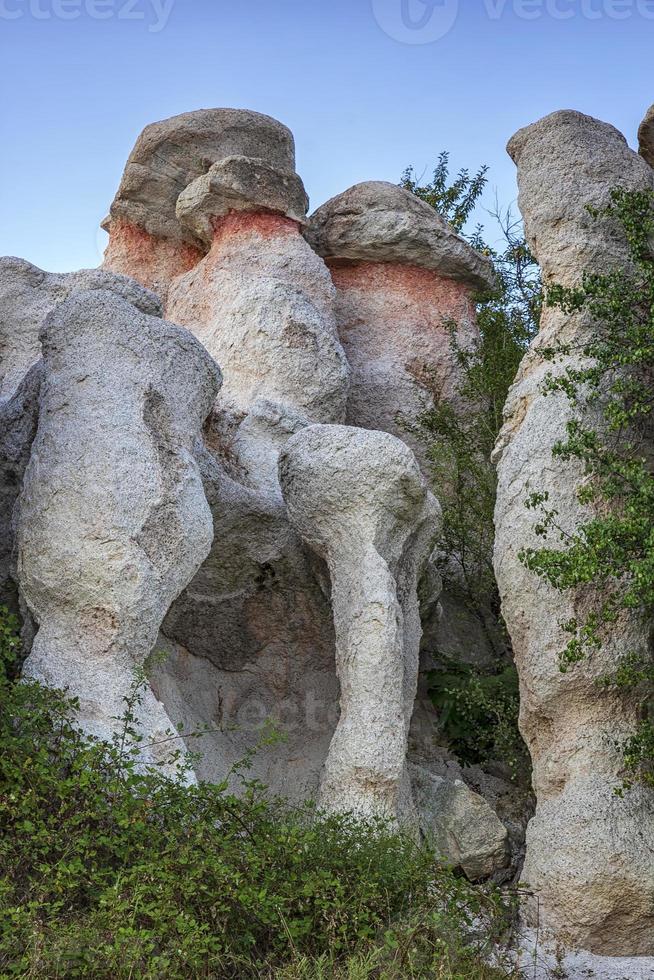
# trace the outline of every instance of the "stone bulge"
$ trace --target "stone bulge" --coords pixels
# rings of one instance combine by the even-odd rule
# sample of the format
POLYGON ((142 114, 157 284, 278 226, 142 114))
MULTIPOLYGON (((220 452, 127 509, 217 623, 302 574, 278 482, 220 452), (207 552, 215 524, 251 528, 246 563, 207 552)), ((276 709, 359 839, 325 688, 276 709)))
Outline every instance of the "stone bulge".
MULTIPOLYGON (((138 714, 145 763, 169 764, 162 732, 207 729, 195 777, 219 781, 255 747, 251 775, 293 801, 315 797, 325 809, 386 818, 434 840, 445 859, 472 879, 508 880, 518 864, 515 828, 496 801, 513 792, 500 773, 471 775, 434 736, 439 719, 425 691, 431 653, 474 648, 481 663, 492 655, 467 612, 443 591, 434 556, 442 510, 429 489, 428 447, 407 425, 441 398, 461 408, 461 369, 450 340, 453 323, 464 347, 479 341, 475 302, 494 282, 492 265, 424 202, 400 187, 377 180, 355 185, 308 215, 309 201, 295 166, 294 136, 276 119, 245 110, 207 108, 147 126, 133 148, 104 226, 110 235, 102 269, 55 276, 16 258, 0 259, 0 599, 22 613, 27 675, 79 697, 79 724, 93 735, 110 738, 135 677, 154 650, 166 655, 148 667, 148 688, 138 714), (286 738, 260 747, 262 729, 270 718, 286 738)), ((553 594, 525 571, 517 556, 533 534, 523 500, 531 486, 551 490, 569 527, 580 518, 573 472, 552 469, 551 447, 568 419, 563 402, 540 397, 539 344, 584 336, 584 320, 546 309, 541 333, 526 356, 510 395, 496 454, 499 479, 495 568, 521 681, 521 727, 533 759, 537 810, 529 828, 523 879, 538 897, 543 924, 566 941, 609 955, 654 955, 654 875, 651 803, 636 791, 628 807, 611 795, 619 760, 610 744, 633 724, 635 706, 626 695, 595 697, 599 663, 566 677, 557 670, 557 622, 574 612, 574 601, 553 594)), ((597 230, 585 207, 604 203, 613 180, 632 188, 654 187, 654 125, 651 110, 640 131, 641 157, 608 125, 574 112, 557 113, 515 135, 508 148, 516 163, 527 238, 546 279, 573 285, 585 271, 623 263, 625 248, 611 229, 597 230)), ((624 643, 643 649, 649 640, 640 624, 627 623, 624 643)))

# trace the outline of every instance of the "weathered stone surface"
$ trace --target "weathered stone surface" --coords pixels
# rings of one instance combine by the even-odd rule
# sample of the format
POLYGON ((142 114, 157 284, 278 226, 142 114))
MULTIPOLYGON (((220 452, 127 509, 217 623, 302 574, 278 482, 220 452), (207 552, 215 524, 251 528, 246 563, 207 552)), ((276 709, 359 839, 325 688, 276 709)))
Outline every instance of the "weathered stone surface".
POLYGON ((0 399, 11 397, 29 369, 40 357, 39 331, 47 316, 56 305, 75 292, 82 290, 109 289, 148 314, 161 315, 161 305, 157 297, 126 276, 95 270, 85 270, 64 274, 47 273, 23 259, 3 256, 0 260, 0 399))
POLYGON ((417 580, 438 527, 440 512, 408 447, 389 434, 338 426, 313 425, 301 431, 288 442, 280 457, 280 480, 291 523, 329 567, 336 642, 336 665, 340 686, 341 716, 330 746, 321 783, 320 800, 325 807, 412 821, 415 815, 406 762, 408 734, 416 694, 419 647, 421 631, 417 595, 417 580))
MULTIPOLYGON (((596 953, 616 955, 651 955, 654 951, 654 806, 650 795, 637 787, 622 801, 612 793, 620 778, 622 761, 619 743, 636 725, 638 701, 631 692, 600 688, 597 682, 629 651, 651 652, 649 627, 625 617, 612 642, 566 674, 560 673, 558 656, 569 638, 558 625, 575 617, 583 619, 590 596, 555 591, 525 568, 518 558, 521 549, 543 544, 534 532, 535 516, 524 505, 530 491, 548 492, 563 530, 571 533, 587 516, 575 493, 583 474, 575 461, 553 460, 551 447, 564 436, 570 409, 566 399, 558 395, 542 396, 540 385, 550 367, 539 355, 539 348, 563 341, 578 347, 589 329, 588 320, 546 306, 539 334, 522 364, 506 406, 504 427, 497 444, 498 476, 495 565, 505 619, 510 632, 521 681, 521 729, 533 758, 537 811, 528 828, 524 879, 539 900, 540 924, 572 943, 596 953)), ((528 241, 548 282, 576 285, 586 271, 600 272, 625 265, 626 248, 613 224, 593 219, 585 208, 607 204, 612 186, 642 189, 654 187, 654 173, 613 127, 576 112, 558 112, 517 133, 508 148, 518 167, 519 199, 528 241)))
POLYGON ((336 258, 357 261, 402 263, 436 271, 446 277, 459 280, 477 288, 487 287, 492 281, 492 267, 489 259, 472 249, 431 206, 403 188, 383 181, 371 181, 358 184, 326 202, 312 215, 305 234, 312 247, 324 258, 336 258))
POLYGON ((147 126, 140 135, 128 159, 119 188, 103 226, 110 236, 104 260, 104 268, 131 275, 144 285, 154 290, 165 300, 171 280, 193 268, 206 252, 205 246, 188 227, 180 223, 176 215, 177 200, 188 185, 204 175, 214 163, 228 158, 253 157, 265 161, 268 166, 293 175, 295 163, 294 140, 289 130, 273 118, 254 112, 232 109, 208 109, 183 114, 147 126))
MULTIPOLYGON (((212 520, 192 450, 219 388, 220 372, 208 354, 186 330, 141 312, 107 289, 76 293, 51 312, 41 333, 44 367, 38 428, 19 503, 18 538, 18 571, 22 594, 40 627, 24 672, 50 686, 66 687, 80 699, 79 721, 86 731, 107 738, 114 731, 133 682, 134 668, 148 657, 167 609, 192 578, 209 551, 213 536, 212 520)), ((170 725, 164 708, 148 689, 138 713, 142 732, 154 742, 170 725)), ((146 751, 146 759, 166 758, 170 744, 146 751)))
POLYGON ((338 332, 353 372, 347 410, 347 422, 352 425, 391 432, 409 443, 426 470, 425 446, 417 434, 408 430, 418 416, 433 406, 435 397, 441 397, 452 403, 459 403, 457 388, 461 381, 461 370, 452 347, 450 328, 456 323, 458 344, 466 349, 478 339, 472 291, 468 285, 427 269, 394 262, 361 262, 342 264, 329 260, 330 269, 336 289, 336 312, 338 332))
POLYGON ((210 246, 213 240, 215 221, 233 211, 260 211, 280 214, 300 223, 304 223, 309 203, 301 178, 293 171, 281 170, 264 161, 242 156, 232 156, 213 164, 206 173, 192 182, 180 195, 177 201, 176 213, 181 225, 186 228, 198 239, 210 246))
POLYGON ((205 250, 196 245, 174 239, 154 236, 138 225, 121 216, 112 220, 109 242, 104 254, 103 269, 131 276, 145 287, 155 292, 165 302, 170 284, 174 278, 187 272, 201 261, 205 250))
POLYGON ((639 151, 641 155, 647 162, 650 166, 654 167, 654 104, 648 110, 639 128, 638 134, 639 142, 639 151))
POLYGON ((163 624, 164 637, 158 646, 170 651, 170 658, 157 669, 152 684, 176 724, 181 723, 185 731, 206 727, 212 732, 192 745, 203 754, 197 770, 199 778, 222 780, 234 765, 256 748, 248 776, 260 779, 272 791, 298 802, 317 795, 320 774, 338 718, 338 684, 334 662, 334 636, 326 569, 315 559, 289 524, 283 502, 268 493, 247 488, 230 478, 207 451, 200 456, 203 480, 217 533, 209 556, 183 594, 173 604, 163 624), (261 730, 268 719, 284 735, 284 741, 259 746, 261 730))
POLYGON ((28 463, 38 421, 39 403, 39 393, 43 370, 40 360, 32 366, 13 395, 0 403, 0 605, 6 605, 14 611, 18 609, 18 597, 13 565, 13 552, 15 536, 14 517, 14 507, 21 491, 24 473, 28 463))
POLYGON ((319 423, 344 420, 350 371, 337 335, 333 309, 334 293, 328 270, 300 235, 297 223, 281 216, 261 213, 243 213, 226 216, 217 223, 211 251, 191 272, 175 281, 169 293, 168 317, 188 327, 220 363, 225 378, 218 408, 243 420, 256 402, 262 400, 284 406, 285 410, 319 423))
POLYGON ((460 868, 471 882, 488 878, 508 863, 508 837, 507 830, 483 797, 471 790, 461 778, 448 779, 413 764, 410 768, 411 780, 416 804, 420 817, 420 828, 425 837, 435 846, 445 862, 455 868, 460 868))
POLYGON ((228 157, 239 156, 259 158, 280 169, 293 172, 295 168, 295 152, 293 135, 284 125, 263 114, 240 109, 207 109, 185 113, 146 126, 140 135, 128 159, 119 188, 110 209, 109 230, 115 218, 123 218, 156 237, 196 244, 192 235, 179 224, 175 211, 178 197, 192 181, 206 173, 211 164, 228 157))

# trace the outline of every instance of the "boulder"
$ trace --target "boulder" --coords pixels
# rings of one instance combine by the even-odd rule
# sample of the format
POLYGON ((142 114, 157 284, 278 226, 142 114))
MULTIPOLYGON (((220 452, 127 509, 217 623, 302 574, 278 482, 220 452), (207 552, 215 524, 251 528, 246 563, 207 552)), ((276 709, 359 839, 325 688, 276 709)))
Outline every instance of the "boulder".
POLYGON ((461 778, 448 779, 413 764, 410 771, 414 795, 419 814, 421 832, 448 865, 461 870, 470 881, 485 880, 508 864, 508 835, 505 827, 483 797, 470 789, 461 778))
POLYGON ((478 289, 485 289, 492 280, 492 267, 489 259, 471 248, 431 206, 409 191, 391 183, 380 181, 370 181, 355 185, 322 205, 311 217, 306 236, 315 251, 325 258, 364 262, 389 262, 429 269, 478 289))

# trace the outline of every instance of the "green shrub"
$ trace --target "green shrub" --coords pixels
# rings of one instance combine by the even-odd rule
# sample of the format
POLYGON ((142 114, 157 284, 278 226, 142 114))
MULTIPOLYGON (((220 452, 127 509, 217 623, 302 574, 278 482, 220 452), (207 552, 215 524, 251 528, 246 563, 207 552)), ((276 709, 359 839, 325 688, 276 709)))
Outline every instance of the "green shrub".
POLYGON ((464 765, 474 765, 496 760, 508 766, 514 779, 529 774, 529 757, 518 728, 519 700, 518 675, 514 665, 507 665, 495 673, 483 672, 471 666, 450 661, 440 670, 431 671, 428 678, 430 696, 439 713, 440 724, 450 746, 464 765))
POLYGON ((244 780, 243 796, 233 796, 225 784, 187 785, 181 760, 179 781, 139 765, 139 739, 133 729, 134 708, 140 696, 138 683, 126 706, 121 730, 109 745, 82 735, 71 721, 76 705, 63 693, 13 679, 16 637, 6 614, 0 618, 3 657, 0 686, 0 976, 39 978, 215 978, 280 976, 283 969, 318 969, 328 961, 334 977, 349 964, 376 956, 381 964, 371 976, 400 976, 394 964, 420 962, 425 976, 491 976, 481 959, 503 926, 498 900, 491 893, 475 890, 438 865, 434 853, 381 823, 362 823, 349 816, 327 816, 308 806, 297 809, 266 797, 260 785, 244 780), (473 922, 487 922, 482 938, 474 937, 473 922), (449 973, 440 969, 448 962, 464 965, 449 973))

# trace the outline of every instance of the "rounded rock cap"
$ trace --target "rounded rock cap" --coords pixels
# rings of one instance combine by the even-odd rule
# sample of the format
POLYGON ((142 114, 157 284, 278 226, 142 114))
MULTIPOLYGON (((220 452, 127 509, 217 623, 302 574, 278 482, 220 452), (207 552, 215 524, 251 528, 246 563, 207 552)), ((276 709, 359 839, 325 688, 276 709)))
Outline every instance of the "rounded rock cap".
POLYGON ((354 261, 394 262, 422 267, 482 289, 492 286, 494 279, 491 260, 468 245, 432 207, 407 190, 388 182, 370 181, 357 184, 324 204, 310 217, 305 236, 312 247, 321 257, 354 261))
POLYGON ((249 212, 260 211, 282 215, 304 225, 309 200, 300 177, 294 172, 271 166, 265 160, 242 156, 232 156, 213 164, 207 173, 193 181, 179 196, 176 207, 176 212, 179 223, 196 237, 207 244, 211 244, 215 219, 234 211, 249 212))
POLYGON ((293 135, 286 126, 269 116, 248 110, 218 108, 193 111, 148 125, 139 136, 126 164, 118 191, 111 206, 110 219, 123 218, 143 228, 152 235, 194 244, 193 234, 179 225, 175 210, 178 197, 192 181, 205 174, 214 163, 236 155, 259 158, 271 166, 287 172, 295 172, 295 148, 293 135))
POLYGON ((623 134, 612 125, 575 110, 558 110, 517 131, 507 144, 507 152, 517 166, 526 147, 534 139, 547 140, 553 158, 558 154, 568 140, 575 144, 578 155, 582 155, 586 151, 592 155, 594 145, 601 142, 616 140, 627 147, 627 142, 623 134))

